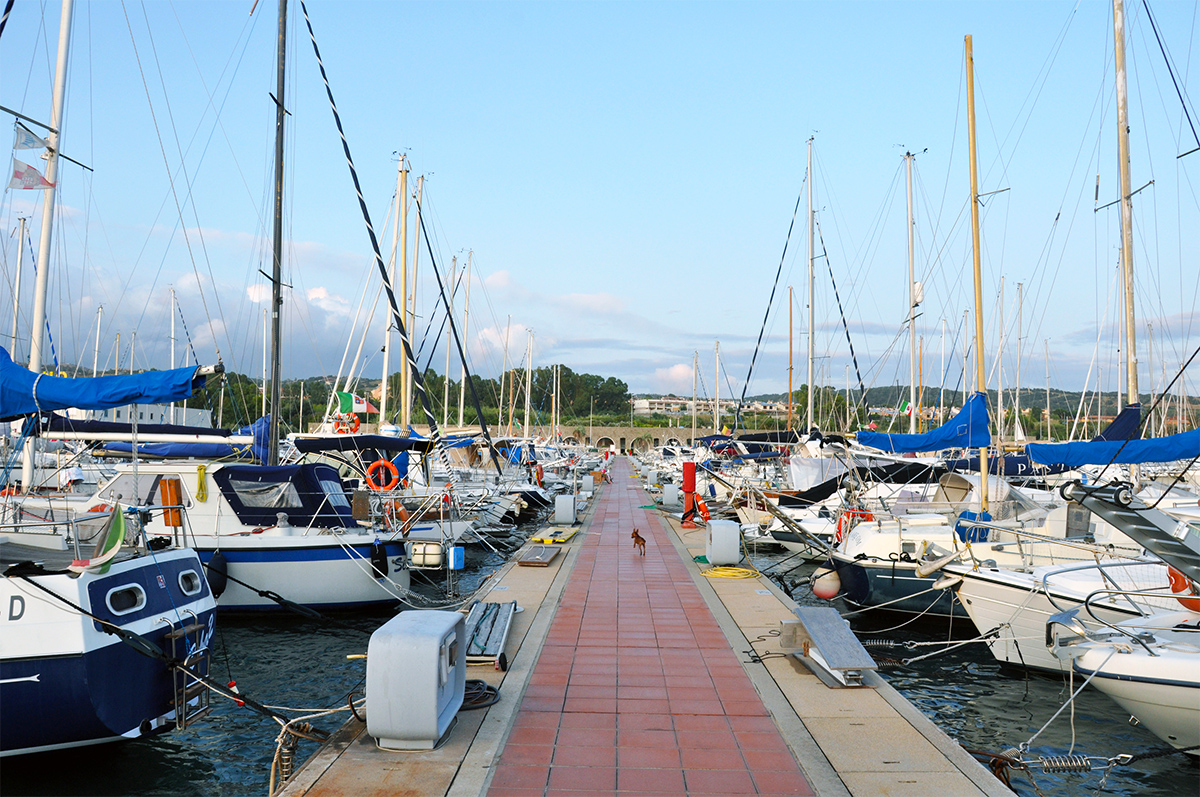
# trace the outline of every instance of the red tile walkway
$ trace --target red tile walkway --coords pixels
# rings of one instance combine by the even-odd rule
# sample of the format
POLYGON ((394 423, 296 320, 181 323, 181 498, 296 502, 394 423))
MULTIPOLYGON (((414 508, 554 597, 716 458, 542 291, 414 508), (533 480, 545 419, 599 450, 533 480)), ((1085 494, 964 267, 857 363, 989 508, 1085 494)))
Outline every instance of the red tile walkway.
POLYGON ((674 795, 813 794, 776 727, 655 514, 637 507, 650 501, 621 458, 613 466, 613 483, 600 489, 595 513, 491 784, 489 797, 601 794, 674 795), (637 556, 629 534, 635 526, 647 540, 646 557, 637 556))

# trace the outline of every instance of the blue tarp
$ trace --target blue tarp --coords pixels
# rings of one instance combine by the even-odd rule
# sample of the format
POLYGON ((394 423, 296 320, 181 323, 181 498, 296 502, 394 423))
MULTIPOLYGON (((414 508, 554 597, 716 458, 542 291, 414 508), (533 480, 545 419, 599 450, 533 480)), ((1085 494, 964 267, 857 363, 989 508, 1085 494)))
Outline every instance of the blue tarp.
POLYGON ((867 431, 858 431, 856 436, 859 444, 892 453, 911 453, 937 451, 952 448, 977 448, 990 445, 986 397, 981 393, 975 393, 968 400, 962 409, 946 424, 923 434, 890 434, 867 431))
MULTIPOLYGON (((253 443, 248 445, 236 445, 225 443, 201 443, 183 442, 138 444, 138 454, 155 457, 174 458, 218 459, 251 456, 259 463, 264 462, 269 442, 270 414, 257 420, 250 425, 236 430, 232 434, 239 436, 253 436, 253 443)), ((133 444, 122 442, 109 442, 104 445, 104 451, 118 453, 131 453, 133 444)), ((210 430, 200 429, 205 434, 210 430)), ((224 430, 213 430, 225 434, 224 430)))
POLYGON ((1097 441, 1051 444, 1029 444, 1025 449, 1032 460, 1040 464, 1074 467, 1085 465, 1132 464, 1154 462, 1167 462, 1193 458, 1200 454, 1200 428, 1166 437, 1120 441, 1097 441))
POLYGON ((182 401, 190 397, 196 388, 203 386, 205 377, 196 375, 197 366, 165 371, 156 371, 130 375, 119 375, 73 379, 34 373, 14 363, 6 349, 0 346, 0 418, 13 418, 40 412, 71 408, 101 410, 137 403, 144 404, 182 401))

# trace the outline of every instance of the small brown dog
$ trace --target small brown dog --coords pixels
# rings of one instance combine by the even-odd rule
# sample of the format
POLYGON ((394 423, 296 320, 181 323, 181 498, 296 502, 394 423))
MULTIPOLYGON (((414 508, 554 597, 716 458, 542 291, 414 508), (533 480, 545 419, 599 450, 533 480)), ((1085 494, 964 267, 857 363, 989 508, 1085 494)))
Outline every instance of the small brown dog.
POLYGON ((631 535, 635 548, 641 556, 645 556, 646 548, 646 540, 639 534, 639 529, 635 528, 631 535))

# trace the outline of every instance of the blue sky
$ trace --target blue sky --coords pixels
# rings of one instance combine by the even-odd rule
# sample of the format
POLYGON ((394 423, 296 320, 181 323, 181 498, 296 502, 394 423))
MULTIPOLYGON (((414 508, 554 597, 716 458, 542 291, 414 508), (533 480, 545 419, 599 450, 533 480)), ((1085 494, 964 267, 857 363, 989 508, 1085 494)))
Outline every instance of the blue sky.
MULTIPOLYGON (((1016 283, 1024 283, 1021 381, 1044 386, 1048 344, 1053 386, 1116 385, 1118 220, 1115 208, 1094 212, 1097 174, 1101 204, 1117 198, 1111 4, 1102 2, 966 3, 314 3, 308 7, 376 227, 387 252, 384 224, 395 187, 396 152, 406 151, 415 176, 427 174, 426 217, 442 274, 473 250, 471 368, 488 376, 499 372, 508 318, 511 362, 524 358, 525 330, 534 331, 534 363, 618 376, 636 391, 690 391, 692 352, 700 352, 702 392, 712 395, 713 342, 722 341, 722 394, 741 393, 805 170, 805 141, 814 136, 814 196, 820 233, 815 320, 819 381, 843 386, 848 352, 829 277, 832 268, 866 384, 908 383, 904 153, 916 151, 917 271, 926 291, 917 333, 924 338, 924 383, 939 382, 942 320, 947 323, 947 385, 959 385, 962 313, 972 302, 962 35, 974 34, 981 191, 999 191, 983 207, 985 322, 990 373, 999 347, 999 281, 1005 283, 1004 383, 1017 379, 1016 283)), ((138 367, 169 365, 169 288, 174 286, 200 358, 253 374, 261 372, 263 270, 268 266, 276 5, 263 0, 251 18, 249 2, 77 5, 64 151, 96 171, 63 166, 50 314, 62 360, 92 362, 97 304, 104 305, 100 360, 111 365, 118 331, 126 363, 132 330, 138 367)), ((369 308, 378 286, 368 243, 298 3, 290 10, 285 376, 333 373, 359 346, 351 325, 365 288, 369 308)), ((1161 382, 1196 346, 1199 153, 1176 159, 1195 145, 1142 5, 1130 5, 1129 44, 1133 186, 1155 181, 1135 200, 1135 264, 1142 388, 1161 382)), ((59 7, 18 4, 0 45, 0 104, 47 119, 59 7)), ((804 382, 806 233, 802 202, 749 394, 784 390, 787 383, 787 284, 796 286, 796 383, 804 382)), ((1196 4, 1151 3, 1183 90, 1195 94, 1196 4)), ((417 337, 440 323, 425 249, 420 254, 417 337)), ((31 208, 40 226, 40 194, 8 191, 0 207, 6 232, 31 208)), ((363 347, 366 376, 379 376, 382 313, 378 310, 363 347)), ((11 286, 16 243, 5 236, 3 270, 11 286)), ((0 302, 0 330, 8 332, 12 300, 0 302)), ((30 278, 20 301, 27 331, 30 278)))

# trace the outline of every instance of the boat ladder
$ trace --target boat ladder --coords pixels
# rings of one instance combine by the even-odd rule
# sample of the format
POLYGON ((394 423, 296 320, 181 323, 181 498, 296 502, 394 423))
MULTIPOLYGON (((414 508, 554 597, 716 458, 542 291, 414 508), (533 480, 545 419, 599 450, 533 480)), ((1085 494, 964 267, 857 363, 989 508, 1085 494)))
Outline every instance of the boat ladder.
POLYGON ((173 668, 173 704, 176 729, 184 729, 207 714, 211 708, 210 702, 211 692, 205 684, 194 677, 191 673, 208 674, 210 655, 208 644, 203 642, 202 637, 208 629, 207 624, 195 620, 189 624, 174 628, 164 636, 171 646, 170 654, 173 660, 180 661, 184 666, 173 668))

